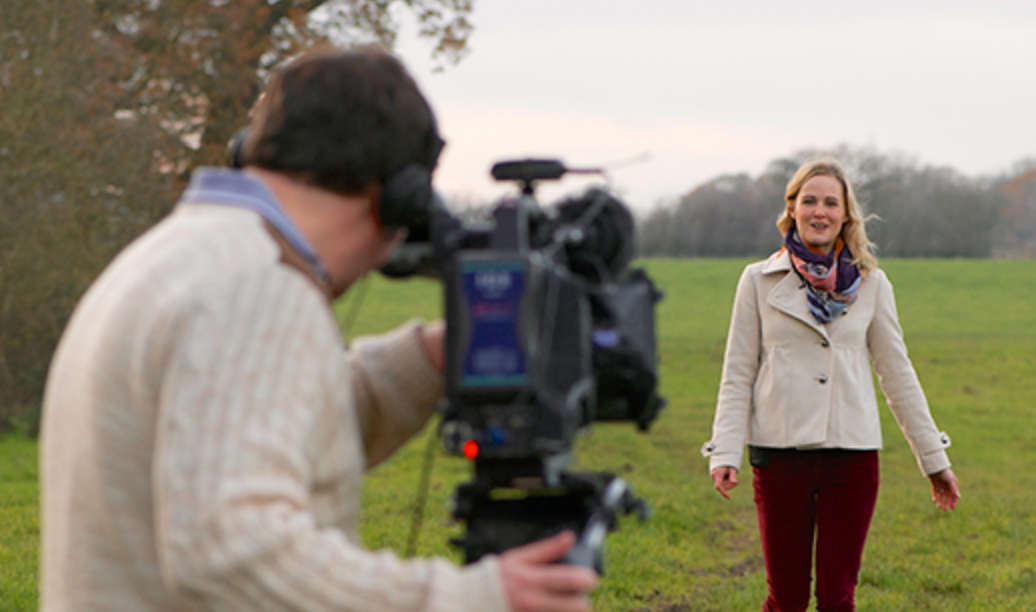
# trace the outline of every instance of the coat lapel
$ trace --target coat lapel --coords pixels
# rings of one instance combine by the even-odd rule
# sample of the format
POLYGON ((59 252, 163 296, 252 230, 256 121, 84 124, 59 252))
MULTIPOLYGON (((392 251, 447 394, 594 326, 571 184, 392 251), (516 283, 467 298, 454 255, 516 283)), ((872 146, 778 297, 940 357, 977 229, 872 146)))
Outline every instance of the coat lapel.
POLYGON ((792 271, 790 257, 786 251, 782 251, 767 262, 762 272, 766 275, 783 273, 783 277, 779 280, 770 292, 767 298, 769 305, 791 317, 796 319, 813 329, 824 338, 829 340, 827 328, 816 321, 809 310, 802 279, 792 271))

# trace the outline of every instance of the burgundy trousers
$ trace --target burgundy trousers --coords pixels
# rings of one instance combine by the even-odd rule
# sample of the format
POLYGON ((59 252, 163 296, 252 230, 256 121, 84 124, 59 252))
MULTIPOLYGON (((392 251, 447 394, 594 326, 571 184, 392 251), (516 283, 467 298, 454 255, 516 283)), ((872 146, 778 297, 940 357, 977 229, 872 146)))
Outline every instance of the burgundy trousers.
POLYGON ((866 536, 873 514, 878 492, 879 468, 877 451, 767 449, 760 453, 753 453, 754 494, 770 593, 762 608, 764 612, 806 612, 809 603, 815 539, 816 566, 816 595, 818 612, 855 612, 854 598, 866 536))

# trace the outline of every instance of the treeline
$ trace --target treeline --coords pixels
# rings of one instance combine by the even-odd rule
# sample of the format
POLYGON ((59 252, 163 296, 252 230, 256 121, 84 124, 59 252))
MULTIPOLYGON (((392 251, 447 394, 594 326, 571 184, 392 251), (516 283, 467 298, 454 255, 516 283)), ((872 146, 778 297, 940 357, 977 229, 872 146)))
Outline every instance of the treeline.
POLYGON ((1013 190, 1006 188, 1034 171, 1036 160, 1023 160, 999 177, 970 178, 954 170, 922 165, 915 159, 897 154, 885 154, 872 149, 842 146, 832 150, 806 150, 772 161, 757 178, 744 174, 720 176, 693 189, 669 205, 661 206, 640 220, 637 240, 643 256, 702 257, 763 257, 779 247, 782 239, 774 224, 784 205, 784 190, 788 180, 804 161, 818 157, 834 157, 846 167, 865 212, 872 216, 867 224, 869 237, 877 245, 879 256, 906 257, 1008 257, 1031 256, 1036 230, 1036 177, 1013 190))

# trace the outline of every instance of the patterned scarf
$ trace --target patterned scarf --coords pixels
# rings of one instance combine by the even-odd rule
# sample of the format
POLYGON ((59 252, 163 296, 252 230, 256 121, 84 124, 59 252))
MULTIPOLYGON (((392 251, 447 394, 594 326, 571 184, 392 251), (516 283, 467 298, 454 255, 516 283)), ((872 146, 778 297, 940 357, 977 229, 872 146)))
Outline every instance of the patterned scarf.
POLYGON ((812 252, 801 240, 795 227, 793 225, 787 232, 783 247, 788 251, 796 271, 806 282, 808 304, 811 313, 819 323, 829 323, 843 313, 847 307, 855 301, 861 280, 859 270, 852 261, 853 255, 849 248, 839 236, 836 242, 833 254, 823 255, 812 252))

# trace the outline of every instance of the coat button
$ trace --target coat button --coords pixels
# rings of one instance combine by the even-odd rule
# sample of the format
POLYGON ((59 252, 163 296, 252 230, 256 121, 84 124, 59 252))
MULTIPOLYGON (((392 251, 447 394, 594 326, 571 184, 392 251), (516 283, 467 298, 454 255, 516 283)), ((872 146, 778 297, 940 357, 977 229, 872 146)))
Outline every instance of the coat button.
POLYGON ((820 344, 823 347, 829 347, 830 345, 829 341, 827 339, 823 339, 820 344))
POLYGON ((827 376, 823 374, 819 376, 818 381, 821 384, 826 384, 828 380, 827 376))

